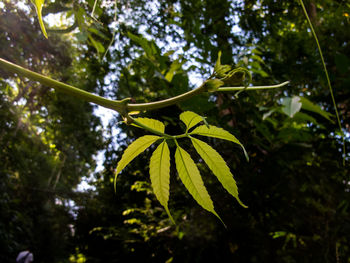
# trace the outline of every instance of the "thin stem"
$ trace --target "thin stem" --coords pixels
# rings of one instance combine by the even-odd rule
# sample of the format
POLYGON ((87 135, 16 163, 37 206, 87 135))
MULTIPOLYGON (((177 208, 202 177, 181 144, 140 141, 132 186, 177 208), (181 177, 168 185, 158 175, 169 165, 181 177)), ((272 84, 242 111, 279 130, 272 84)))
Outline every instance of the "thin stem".
POLYGON ((205 81, 197 88, 183 94, 167 99, 160 101, 147 103, 133 104, 127 104, 127 110, 128 112, 135 111, 139 111, 152 110, 161 108, 169 106, 188 99, 193 97, 193 96, 197 95, 206 91, 206 81, 205 81))
POLYGON ((125 109, 125 104, 119 101, 115 101, 107 99, 77 88, 58 81, 54 80, 50 78, 34 72, 12 63, 0 58, 0 66, 7 70, 21 75, 27 77, 32 80, 35 80, 43 84, 56 89, 57 90, 73 96, 102 106, 122 113, 125 109))
MULTIPOLYGON (((116 26, 113 30, 113 32, 111 40, 102 58, 102 62, 104 60, 108 53, 111 47, 114 42, 114 41, 116 34, 117 31, 116 26)), ((115 0, 115 2, 114 17, 113 22, 115 22, 116 24, 117 20, 117 10, 118 12, 117 8, 118 8, 117 4, 117 0, 115 0)))
POLYGON ((343 145, 343 165, 345 165, 346 152, 345 143, 345 137, 342 128, 340 118, 337 107, 333 92, 333 90, 328 73, 328 72, 323 55, 323 54, 318 38, 311 21, 309 17, 303 2, 303 0, 299 0, 306 18, 310 27, 312 33, 316 43, 319 53, 322 63, 323 67, 326 77, 331 97, 334 108, 335 111, 338 124, 342 139, 343 145))
POLYGON ((253 90, 271 89, 273 89, 277 88, 282 87, 290 83, 291 82, 287 81, 276 85, 262 86, 258 86, 246 87, 242 86, 238 87, 223 87, 218 89, 217 91, 220 92, 226 92, 242 90, 248 91, 253 90))
MULTIPOLYGON (((199 87, 188 92, 171 98, 160 101, 147 103, 135 104, 127 104, 127 110, 128 112, 135 111, 139 111, 152 110, 161 108, 175 104, 182 101, 186 100, 206 91, 206 81, 199 86, 199 87)), ((226 87, 220 88, 216 91, 233 91, 242 90, 244 89, 248 91, 248 90, 252 90, 269 89, 278 88, 288 84, 290 82, 288 81, 277 85, 267 86, 245 87, 226 87)))
MULTIPOLYGON (((207 81, 205 81, 197 88, 187 92, 171 98, 160 101, 147 103, 135 104, 127 104, 125 100, 119 101, 109 100, 80 89, 52 79, 43 75, 34 72, 0 58, 0 66, 11 72, 16 73, 37 81, 43 84, 56 89, 57 90, 76 97, 116 111, 125 116, 130 112, 137 111, 144 111, 157 109, 169 106, 188 99, 207 91, 206 85, 207 81)), ((281 87, 289 83, 288 81, 280 84, 271 86, 241 87, 227 87, 219 88, 218 91, 224 91, 251 90, 269 89, 281 87)))
POLYGON ((97 3, 98 0, 95 0, 91 14, 91 17, 94 17, 94 14, 97 3))
POLYGON ((173 138, 177 138, 176 139, 189 137, 190 136, 186 133, 184 134, 172 136, 173 138))

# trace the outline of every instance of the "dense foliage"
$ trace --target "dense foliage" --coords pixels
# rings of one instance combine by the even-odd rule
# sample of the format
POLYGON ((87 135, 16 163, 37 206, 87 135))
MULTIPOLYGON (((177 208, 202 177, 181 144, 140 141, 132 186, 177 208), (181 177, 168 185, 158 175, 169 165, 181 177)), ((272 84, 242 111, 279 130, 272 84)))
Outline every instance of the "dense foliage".
MULTIPOLYGON (((222 54, 222 63, 245 67, 252 73, 254 86, 291 80, 290 85, 279 89, 247 92, 202 94, 182 103, 158 110, 141 113, 141 116, 162 121, 168 134, 181 134, 184 127, 179 121, 179 115, 186 110, 205 116, 208 123, 223 128, 236 136, 245 147, 250 158, 248 163, 239 146, 216 138, 203 139, 219 152, 230 168, 239 187, 240 199, 250 208, 244 209, 227 193, 188 140, 181 141, 181 147, 195 159, 205 185, 226 228, 216 217, 199 207, 183 186, 177 173, 175 159, 170 161, 170 195, 168 207, 176 225, 172 223, 162 205, 154 195, 149 174, 149 161, 159 144, 151 146, 122 170, 117 180, 117 192, 113 189, 114 171, 126 148, 138 138, 150 134, 134 126, 127 126, 116 113, 105 128, 89 104, 62 94, 18 75, 11 75, 0 67, 0 177, 0 222, 1 262, 12 262, 19 250, 27 246, 33 249, 36 262, 288 262, 348 262, 350 258, 349 164, 342 165, 342 145, 329 92, 317 49, 298 1, 231 1, 227 0, 117 1, 53 1, 45 1, 42 12, 45 20, 49 14, 61 14, 66 24, 58 28, 46 24, 48 39, 42 34, 33 5, 23 9, 18 5, 22 1, 3 1, 0 13, 0 57, 75 86, 113 99, 130 97, 137 102, 149 102, 171 97, 192 89, 212 74, 220 50, 222 54), (91 189, 83 192, 75 190, 82 178, 92 176, 91 189), (95 172, 96 162, 93 155, 104 149, 103 171, 95 172)), ((350 36, 350 6, 347 1, 311 0, 305 3, 323 49, 346 136, 349 132, 350 36)), ((175 143, 168 141, 170 156, 176 155, 175 143)))

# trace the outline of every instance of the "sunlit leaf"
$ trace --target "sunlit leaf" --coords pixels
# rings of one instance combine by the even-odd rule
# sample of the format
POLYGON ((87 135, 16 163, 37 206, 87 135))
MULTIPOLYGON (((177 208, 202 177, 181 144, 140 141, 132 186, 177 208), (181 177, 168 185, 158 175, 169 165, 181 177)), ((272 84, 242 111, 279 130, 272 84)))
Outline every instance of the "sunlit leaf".
POLYGON ((166 141, 163 141, 157 148, 153 153, 150 162, 150 177, 154 193, 161 204, 165 209, 171 220, 174 221, 170 213, 168 208, 170 176, 170 152, 166 141))
MULTIPOLYGON (((144 125, 149 127, 159 132, 164 133, 165 129, 165 125, 160 121, 154 119, 146 118, 136 118, 135 120, 143 124, 144 125)), ((138 126, 137 124, 133 124, 133 125, 138 126)))
POLYGON ((45 0, 31 0, 34 5, 35 6, 38 18, 41 29, 45 37, 48 38, 44 24, 42 18, 42 8, 44 4, 45 0))
POLYGON ((129 145, 127 149, 125 150, 121 159, 118 163, 117 168, 115 174, 115 180, 114 184, 116 189, 116 182, 117 176, 125 167, 127 165, 136 157, 141 153, 144 151, 156 141, 162 137, 151 135, 147 135, 139 138, 129 145))
POLYGON ((165 76, 165 79, 169 82, 171 82, 176 71, 180 69, 181 69, 182 63, 178 60, 174 60, 176 61, 173 61, 168 71, 165 76))
POLYGON ((197 139, 190 137, 195 149, 211 170, 218 179, 223 186, 232 196, 236 198, 239 203, 244 207, 247 208, 241 201, 238 196, 238 189, 235 181, 231 172, 229 168, 224 160, 217 151, 210 146, 204 142, 197 139))
POLYGON ((184 122, 187 128, 188 131, 190 129, 202 121, 206 120, 201 116, 193 112, 189 111, 186 111, 180 114, 180 120, 184 122))
POLYGON ((221 220, 217 213, 215 212, 213 203, 205 187, 201 177, 198 169, 196 165, 187 152, 179 146, 177 146, 175 157, 175 161, 177 170, 180 178, 187 189, 192 196, 198 203, 200 205, 205 209, 217 216, 221 220))
POLYGON ((285 114, 292 118, 293 117, 295 113, 299 112, 302 106, 302 102, 301 104, 300 99, 298 96, 294 96, 293 98, 284 98, 282 104, 283 105, 282 110, 285 114))
POLYGON ((190 134, 193 135, 200 135, 209 137, 213 137, 221 139, 228 140, 235 143, 240 145, 242 148, 247 159, 248 161, 249 159, 249 157, 244 147, 239 141, 236 137, 227 131, 221 128, 215 126, 209 125, 209 129, 206 125, 201 125, 193 130, 190 134))

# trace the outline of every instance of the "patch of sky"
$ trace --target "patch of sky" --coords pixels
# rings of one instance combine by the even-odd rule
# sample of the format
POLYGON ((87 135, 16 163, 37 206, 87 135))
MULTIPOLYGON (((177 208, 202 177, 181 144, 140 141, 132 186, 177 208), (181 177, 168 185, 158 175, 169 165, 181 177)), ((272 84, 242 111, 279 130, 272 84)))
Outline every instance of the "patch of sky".
MULTIPOLYGON (((30 12, 30 7, 28 3, 28 1, 20 0, 16 3, 17 8, 23 11, 27 14, 30 12)), ((0 8, 4 8, 4 4, 2 3, 0 1, 0 5, 2 4, 3 6, 0 8)))
POLYGON ((66 28, 70 26, 74 23, 74 17, 72 16, 68 17, 66 12, 61 12, 59 13, 50 13, 43 17, 44 22, 50 26, 47 28, 60 28, 58 29, 66 28))

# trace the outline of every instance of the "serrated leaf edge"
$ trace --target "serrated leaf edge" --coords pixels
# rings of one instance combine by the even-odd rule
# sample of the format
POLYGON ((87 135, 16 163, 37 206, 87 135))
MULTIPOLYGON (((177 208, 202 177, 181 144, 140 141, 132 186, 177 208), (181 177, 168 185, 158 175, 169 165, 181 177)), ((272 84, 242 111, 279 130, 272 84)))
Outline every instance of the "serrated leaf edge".
POLYGON ((249 157, 247 152, 245 148, 241 142, 233 135, 229 132, 219 127, 211 125, 209 125, 209 129, 206 125, 203 125, 199 126, 190 133, 188 134, 191 135, 199 135, 208 137, 212 137, 227 140, 233 142, 239 145, 242 149, 247 160, 248 161, 249 161, 249 157), (207 133, 199 132, 197 131, 204 128, 206 128, 209 130, 210 128, 214 128, 227 133, 233 138, 231 139, 224 137, 226 136, 221 136, 217 134, 211 133, 207 133))
POLYGON ((175 222, 169 211, 168 206, 169 195, 170 173, 170 152, 167 144, 165 140, 156 148, 156 149, 151 156, 149 170, 152 187, 155 195, 158 200, 165 209, 171 221, 175 224, 175 222), (163 160, 164 149, 166 153, 167 151, 167 157, 168 157, 166 161, 167 168, 167 178, 162 177, 162 171, 158 171, 158 172, 155 176, 152 172, 153 170, 158 168, 160 170, 164 167, 162 166, 164 158, 163 160), (164 197, 163 186, 161 182, 163 178, 168 186, 164 197), (158 193, 157 187, 155 187, 155 181, 153 181, 158 179, 159 181, 159 187, 160 191, 158 193), (154 159, 158 157, 157 154, 161 154, 159 160, 154 159), (160 167, 153 167, 157 165, 160 167), (154 178, 154 176, 158 177, 159 178, 154 178))
POLYGON ((225 189, 234 197, 236 198, 238 202, 242 207, 247 208, 247 206, 243 204, 239 198, 238 188, 235 180, 229 168, 224 160, 220 154, 208 144, 198 139, 191 137, 192 143, 197 152, 202 158, 205 162, 209 168, 217 178, 225 189), (215 157, 220 160, 220 165, 218 165, 218 162, 214 161, 208 153, 210 151, 216 155, 215 157), (199 144, 203 143, 208 149, 206 150, 199 144), (222 173, 222 169, 226 169, 227 170, 222 173), (227 184, 227 180, 232 181, 227 184), (212 166, 216 166, 215 170, 212 166), (227 177, 226 174, 224 174, 227 173, 227 177))
MULTIPOLYGON (((164 133, 165 129, 165 127, 164 123, 158 120, 150 118, 142 117, 138 117, 140 118, 135 118, 135 120, 145 125, 146 126, 148 126, 153 129, 159 132, 164 133)), ((134 126, 141 127, 136 124, 131 124, 134 126)))
POLYGON ((114 184, 114 188, 116 192, 116 182, 118 174, 135 158, 140 154, 143 152, 155 142, 160 139, 161 139, 161 137, 152 135, 146 135, 137 139, 130 144, 124 152, 120 161, 118 162, 117 167, 115 173, 114 184), (129 152, 131 148, 136 146, 142 139, 146 138, 150 139, 142 145, 142 147, 139 146, 134 152, 130 153, 129 152), (130 159, 126 161, 125 161, 128 157, 130 159), (142 149, 140 152, 140 148, 142 149), (132 155, 135 154, 134 156, 132 155))
POLYGON ((226 226, 220 217, 216 212, 214 208, 214 205, 201 177, 200 173, 196 165, 188 153, 183 149, 179 146, 177 145, 176 153, 175 154, 175 158, 176 168, 178 172, 179 176, 185 187, 198 204, 206 210, 212 213, 219 218, 220 221, 226 226), (194 188, 200 197, 201 201, 205 200, 200 193, 201 193, 193 182, 193 180, 188 170, 188 168, 185 164, 183 153, 187 154, 188 156, 188 160, 194 165, 195 169, 198 174, 200 181, 201 184, 203 185, 204 193, 208 197, 209 205, 211 207, 206 207, 199 203, 196 198, 192 195, 191 191, 186 185, 181 175, 178 162, 181 161, 182 165, 186 171, 187 175, 190 180, 191 184, 195 187, 194 188), (180 160, 176 157, 179 156, 180 160))
POLYGON ((205 121, 205 118, 201 116, 194 112, 190 111, 186 111, 180 114, 180 119, 186 126, 186 131, 187 131, 202 121, 205 121), (194 114, 193 119, 192 117, 188 123, 185 122, 184 117, 184 116, 187 112, 188 113, 194 114), (200 121, 198 121, 193 124, 191 124, 194 119, 197 119, 195 118, 200 118, 200 121))

